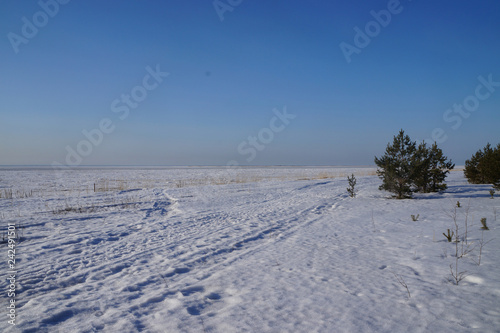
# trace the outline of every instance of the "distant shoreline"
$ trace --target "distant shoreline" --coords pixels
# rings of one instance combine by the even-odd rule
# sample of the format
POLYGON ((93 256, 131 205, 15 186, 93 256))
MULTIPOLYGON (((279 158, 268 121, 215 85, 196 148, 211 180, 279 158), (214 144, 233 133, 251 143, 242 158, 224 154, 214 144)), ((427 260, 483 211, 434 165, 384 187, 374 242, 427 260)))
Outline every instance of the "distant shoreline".
MULTIPOLYGON (((181 165, 177 166, 165 166, 135 165, 80 165, 82 166, 68 167, 66 169, 73 170, 109 169, 144 169, 151 170, 174 169, 253 169, 264 169, 268 168, 285 169, 305 169, 312 168, 316 169, 349 168, 376 168, 376 165, 297 165, 245 165, 234 167, 212 165, 202 166, 192 166, 188 165, 184 166, 181 165)), ((0 170, 49 170, 58 169, 60 168, 55 168, 49 165, 0 165, 0 170)))

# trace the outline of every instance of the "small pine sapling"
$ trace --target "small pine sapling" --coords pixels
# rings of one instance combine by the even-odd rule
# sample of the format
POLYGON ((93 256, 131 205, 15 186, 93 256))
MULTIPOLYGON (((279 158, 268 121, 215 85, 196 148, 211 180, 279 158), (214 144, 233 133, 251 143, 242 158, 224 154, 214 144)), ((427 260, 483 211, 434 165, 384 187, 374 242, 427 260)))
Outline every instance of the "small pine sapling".
POLYGON ((411 215, 412 221, 418 221, 419 217, 419 215, 418 213, 415 217, 415 215, 411 215))
POLYGON ((450 235, 450 229, 447 229, 448 233, 448 234, 443 233, 443 235, 447 238, 448 242, 451 242, 453 238, 454 234, 454 233, 452 230, 450 235))
POLYGON ((494 197, 495 191, 496 190, 492 189, 489 191, 489 193, 491 197, 492 200, 494 197))
POLYGON ((460 202, 458 200, 456 204, 457 208, 460 208, 461 206, 460 202))
POLYGON ((348 192, 350 197, 353 198, 356 196, 356 192, 355 187, 356 183, 356 179, 353 173, 351 176, 351 177, 347 176, 349 187, 347 188, 347 192, 348 192))
POLYGON ((481 218, 480 223, 481 221, 482 226, 481 229, 484 230, 489 230, 489 229, 486 222, 487 222, 487 219, 485 218, 481 218))

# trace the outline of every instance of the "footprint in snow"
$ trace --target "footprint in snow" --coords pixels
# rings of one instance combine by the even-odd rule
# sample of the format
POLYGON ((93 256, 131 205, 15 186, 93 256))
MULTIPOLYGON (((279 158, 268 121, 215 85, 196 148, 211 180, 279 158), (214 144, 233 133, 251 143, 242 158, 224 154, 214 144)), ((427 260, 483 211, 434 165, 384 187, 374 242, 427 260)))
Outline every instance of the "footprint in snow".
POLYGON ((182 294, 182 295, 186 297, 198 292, 203 292, 204 290, 204 288, 200 286, 193 286, 195 287, 190 287, 180 291, 182 294))
POLYGON ((164 277, 171 277, 175 275, 176 274, 184 274, 189 272, 191 270, 188 268, 185 267, 181 268, 177 268, 172 271, 172 272, 165 274, 164 273, 164 277))
POLYGON ((200 315, 202 310, 203 310, 204 306, 201 304, 196 304, 198 305, 191 306, 186 308, 186 309, 189 314, 193 316, 197 316, 200 315))
POLYGON ((211 293, 205 296, 207 299, 215 301, 215 300, 219 300, 223 297, 220 294, 216 293, 211 293))

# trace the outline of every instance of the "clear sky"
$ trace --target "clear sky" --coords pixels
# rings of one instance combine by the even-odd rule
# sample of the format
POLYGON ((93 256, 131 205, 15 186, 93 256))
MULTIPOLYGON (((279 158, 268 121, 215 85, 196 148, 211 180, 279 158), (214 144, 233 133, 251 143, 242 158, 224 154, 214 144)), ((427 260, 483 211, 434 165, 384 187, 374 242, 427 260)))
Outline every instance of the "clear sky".
POLYGON ((0 165, 38 164, 99 165, 225 165, 230 161, 245 165, 371 165, 401 128, 414 140, 437 140, 446 155, 459 164, 488 142, 500 143, 500 2, 496 0, 478 1, 463 0, 341 1, 187 0, 153 1, 42 0, 38 1, 2 0, 0 6, 0 165))

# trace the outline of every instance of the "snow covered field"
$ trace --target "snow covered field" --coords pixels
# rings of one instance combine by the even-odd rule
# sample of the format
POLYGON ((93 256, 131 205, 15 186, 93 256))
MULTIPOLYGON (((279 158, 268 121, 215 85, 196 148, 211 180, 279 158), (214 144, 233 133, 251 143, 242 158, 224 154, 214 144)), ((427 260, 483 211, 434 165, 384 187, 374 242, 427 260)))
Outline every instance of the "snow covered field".
POLYGON ((3 238, 0 248, 2 304, 0 331, 5 332, 416 332, 500 332, 500 238, 497 217, 500 206, 500 198, 490 199, 488 185, 468 185, 461 171, 452 171, 447 180, 448 190, 442 194, 418 194, 414 200, 389 200, 389 194, 378 190, 380 183, 372 168, 283 168, 246 168, 230 171, 214 168, 84 169, 60 173, 42 169, 19 170, 0 169, 0 216, 3 238), (9 288, 8 245, 5 240, 8 223, 15 224, 20 238, 15 245, 15 294, 15 326, 9 323, 9 288), (449 243, 442 233, 455 228, 453 213, 461 235, 465 234, 465 222, 467 217, 467 242, 449 243), (359 192, 356 198, 348 197, 346 174, 356 174, 359 192), (449 270, 458 263, 458 272, 466 272, 466 277, 457 286, 449 270), (485 217, 490 230, 482 232, 480 220, 485 217), (455 260, 456 249, 463 258, 455 260))

